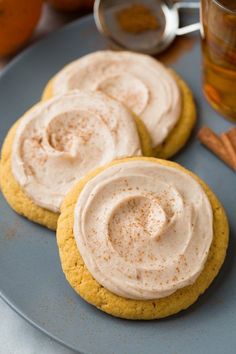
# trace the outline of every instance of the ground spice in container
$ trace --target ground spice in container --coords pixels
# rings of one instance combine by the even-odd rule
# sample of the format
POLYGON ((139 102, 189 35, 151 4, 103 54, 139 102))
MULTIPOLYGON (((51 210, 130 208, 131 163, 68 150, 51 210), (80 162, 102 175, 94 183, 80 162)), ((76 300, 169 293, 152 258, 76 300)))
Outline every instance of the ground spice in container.
POLYGON ((117 20, 121 28, 125 31, 134 34, 139 34, 141 33, 149 30, 154 31, 158 29, 159 25, 158 21, 156 17, 153 13, 151 9, 142 4, 134 4, 121 10, 117 13, 117 20))

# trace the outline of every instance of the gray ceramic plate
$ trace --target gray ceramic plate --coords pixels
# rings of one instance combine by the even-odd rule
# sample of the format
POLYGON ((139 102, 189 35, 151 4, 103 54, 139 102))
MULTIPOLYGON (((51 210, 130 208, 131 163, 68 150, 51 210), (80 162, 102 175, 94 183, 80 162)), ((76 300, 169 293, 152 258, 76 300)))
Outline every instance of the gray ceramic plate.
MULTIPOLYGON (((228 256, 219 276, 211 287, 194 306, 176 316, 159 321, 143 322, 122 320, 110 317, 84 302, 68 285, 61 270, 54 233, 34 224, 15 214, 0 195, 0 223, 1 227, 0 238, 0 285, 1 295, 18 313, 44 332, 69 347, 81 353, 92 354, 180 354, 187 353, 228 354, 235 353, 236 341, 235 331, 236 325, 236 269, 235 265, 236 195, 236 181, 234 173, 197 142, 195 131, 188 145, 176 158, 177 161, 194 171, 208 183, 216 193, 225 207, 231 224, 231 238, 228 256)), ((25 51, 12 62, 0 77, 0 138, 2 142, 9 128, 18 117, 35 102, 39 99, 43 88, 49 78, 68 62, 87 53, 109 47, 96 30, 91 17, 87 17, 59 31, 25 51)), ((200 78, 200 58, 199 37, 184 38, 175 44, 161 59, 176 69, 190 85, 196 99, 198 110, 198 128, 203 124, 210 125, 217 133, 232 126, 213 111, 202 96, 200 78)))

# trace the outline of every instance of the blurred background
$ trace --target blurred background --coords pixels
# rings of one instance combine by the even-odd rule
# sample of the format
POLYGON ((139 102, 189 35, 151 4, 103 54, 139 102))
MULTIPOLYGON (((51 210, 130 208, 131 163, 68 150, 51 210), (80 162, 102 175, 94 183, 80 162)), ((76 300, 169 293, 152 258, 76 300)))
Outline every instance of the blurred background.
POLYGON ((15 55, 34 42, 69 22, 79 18, 84 15, 91 13, 93 8, 94 0, 33 0, 0 0, 0 69, 2 69, 15 55))

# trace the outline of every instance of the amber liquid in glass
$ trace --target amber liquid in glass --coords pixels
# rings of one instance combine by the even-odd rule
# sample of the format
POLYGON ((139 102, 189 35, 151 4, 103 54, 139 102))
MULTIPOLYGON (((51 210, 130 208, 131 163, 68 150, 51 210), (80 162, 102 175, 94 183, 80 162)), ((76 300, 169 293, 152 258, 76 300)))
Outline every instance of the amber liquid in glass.
POLYGON ((236 121, 236 0, 202 0, 201 5, 201 18, 203 27, 202 40, 203 64, 203 90, 208 100, 214 108, 230 120, 236 121))

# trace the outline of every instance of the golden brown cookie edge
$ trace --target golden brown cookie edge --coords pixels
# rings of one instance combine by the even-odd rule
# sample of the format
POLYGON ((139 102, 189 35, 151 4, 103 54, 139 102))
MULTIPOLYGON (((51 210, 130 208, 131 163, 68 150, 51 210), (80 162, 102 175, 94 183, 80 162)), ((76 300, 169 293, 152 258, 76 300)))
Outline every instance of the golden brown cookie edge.
POLYGON ((57 240, 62 267, 68 281, 77 293, 88 302, 105 312, 114 316, 134 320, 147 320, 167 317, 187 308, 195 302, 198 298, 208 287, 212 282, 218 273, 224 261, 228 244, 228 233, 229 235, 228 222, 224 210, 217 198, 207 185, 197 176, 176 163, 159 159, 142 157, 140 158, 132 158, 115 161, 108 165, 93 172, 87 176, 70 191, 63 202, 57 230, 57 240), (109 166, 131 160, 130 159, 150 161, 177 168, 187 173, 200 183, 207 195, 212 206, 214 219, 213 220, 214 237, 204 269, 195 282, 191 285, 177 291, 173 294, 165 298, 154 300, 143 301, 123 298, 112 293, 103 287, 94 279, 87 269, 77 248, 73 234, 73 215, 75 204, 79 194, 87 182, 109 166))

